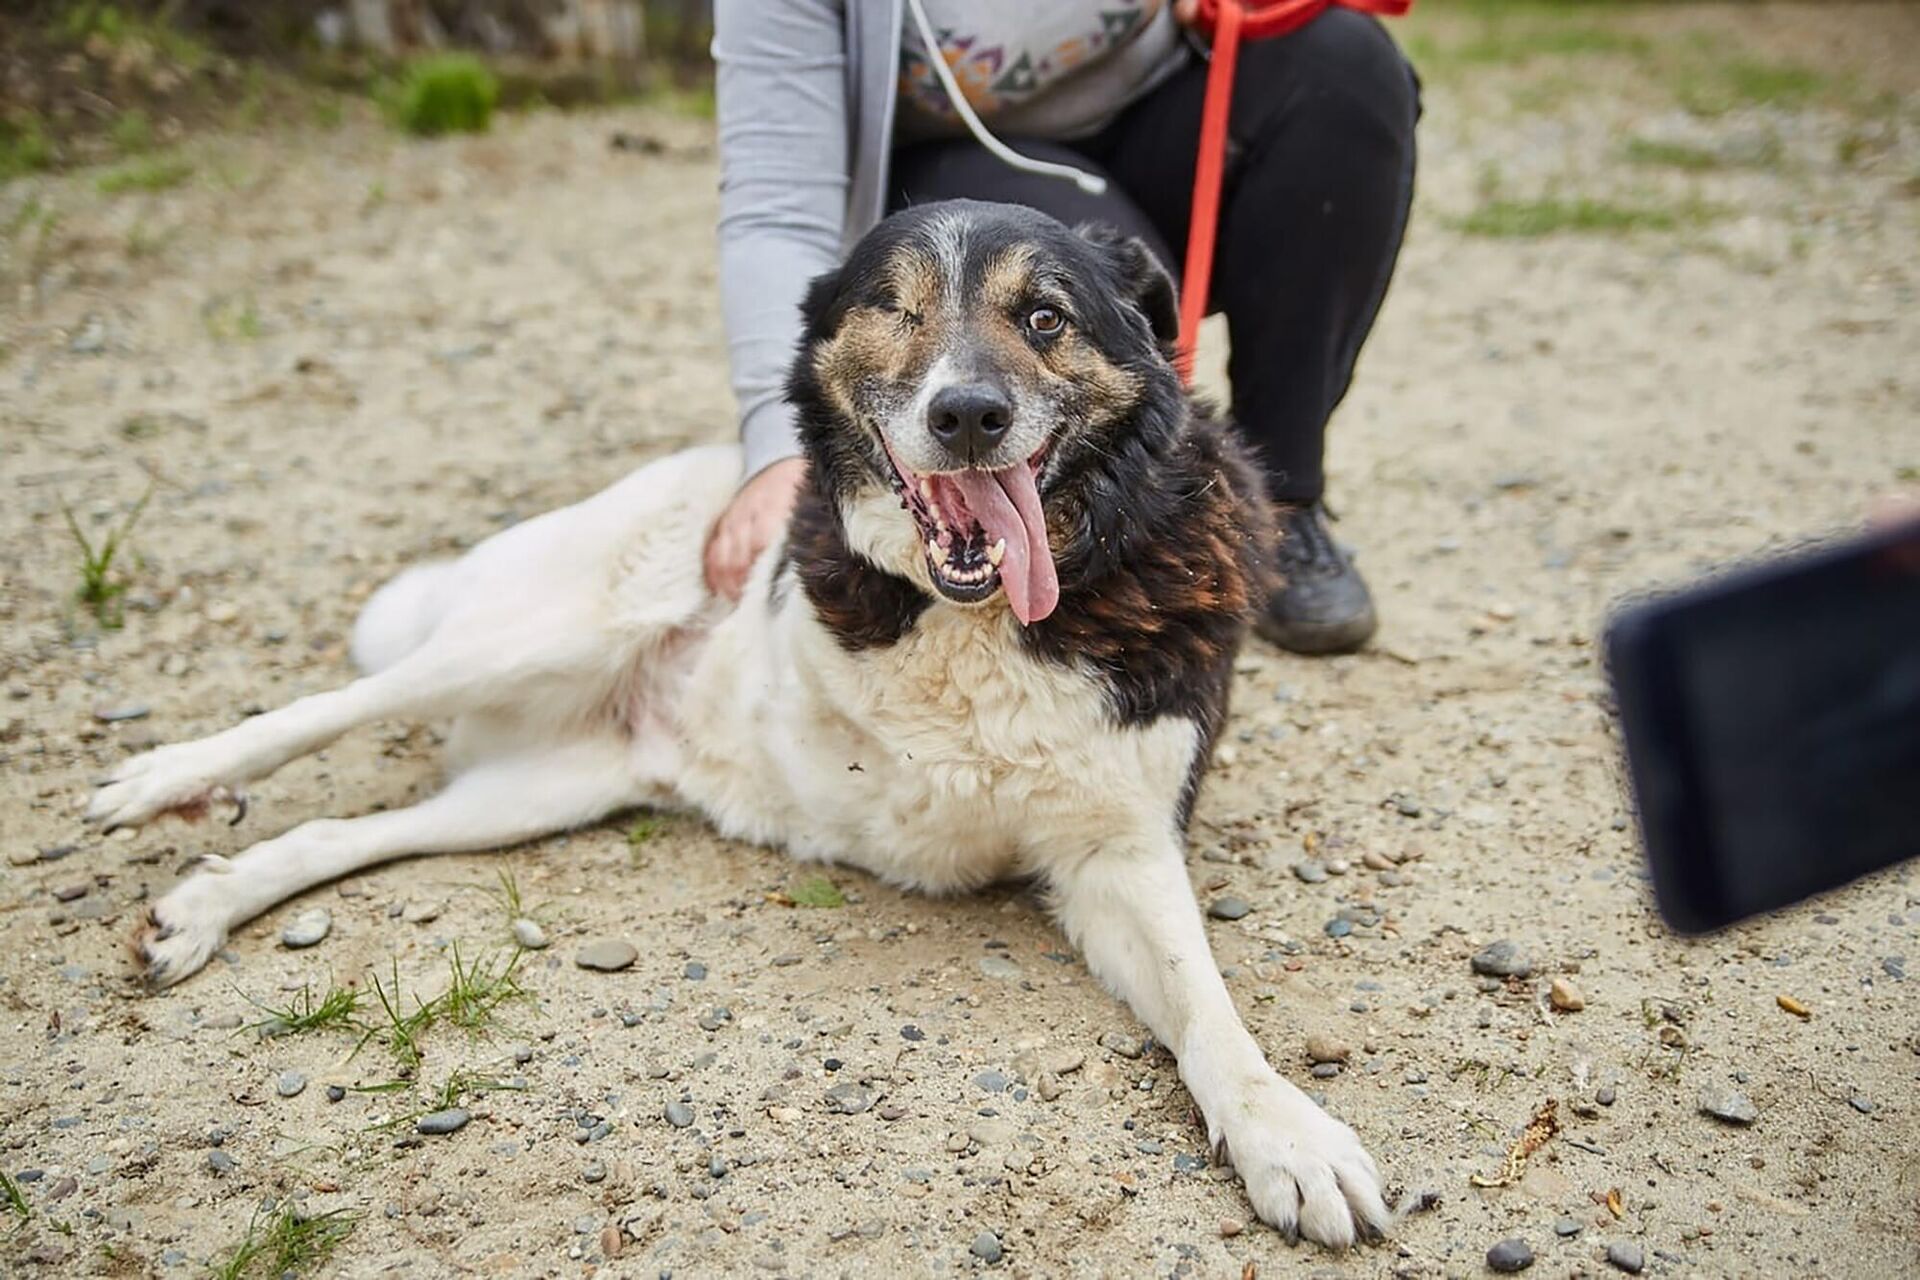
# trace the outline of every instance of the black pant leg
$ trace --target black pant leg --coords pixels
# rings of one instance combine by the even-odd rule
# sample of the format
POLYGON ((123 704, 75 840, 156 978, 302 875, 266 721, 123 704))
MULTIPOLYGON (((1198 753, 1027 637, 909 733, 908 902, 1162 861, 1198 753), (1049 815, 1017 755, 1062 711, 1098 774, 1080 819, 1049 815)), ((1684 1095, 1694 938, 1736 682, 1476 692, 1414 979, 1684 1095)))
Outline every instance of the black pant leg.
MULTIPOLYGON (((1210 309, 1226 313, 1233 343, 1229 369, 1235 418, 1262 455, 1276 498, 1308 503, 1322 495, 1325 424, 1348 388, 1357 354, 1377 314, 1403 237, 1413 184, 1418 88, 1412 70, 1376 20, 1335 8, 1287 37, 1244 43, 1239 53, 1210 309)), ((1184 257, 1207 67, 1196 60, 1085 145, 1086 152, 1105 165, 1174 249, 1184 257)))

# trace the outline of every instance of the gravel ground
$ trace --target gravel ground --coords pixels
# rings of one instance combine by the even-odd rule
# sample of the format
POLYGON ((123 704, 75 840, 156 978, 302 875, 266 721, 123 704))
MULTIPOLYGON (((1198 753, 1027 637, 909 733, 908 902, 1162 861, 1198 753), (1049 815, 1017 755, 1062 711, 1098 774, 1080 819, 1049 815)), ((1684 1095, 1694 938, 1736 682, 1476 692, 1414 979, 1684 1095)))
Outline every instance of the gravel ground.
POLYGON ((318 1270, 338 1275, 871 1273, 1472 1275, 1531 1256, 1536 1273, 1891 1276, 1920 1270, 1920 1003, 1920 892, 1909 867, 1765 923, 1699 942, 1670 937, 1649 911, 1592 640, 1611 600, 1841 526, 1920 468, 1920 125, 1914 9, 1820 6, 1580 13, 1555 44, 1506 48, 1458 12, 1409 29, 1428 79, 1421 196, 1399 278, 1333 437, 1334 500, 1383 602, 1384 631, 1368 654, 1311 662, 1254 646, 1241 661, 1236 713, 1194 822, 1191 868, 1230 987, 1269 1053, 1357 1127, 1414 1211, 1387 1244, 1340 1257, 1285 1245, 1209 1162, 1172 1063, 1090 979, 1018 888, 935 903, 836 872, 829 890, 769 852, 722 842, 691 821, 640 816, 513 852, 399 864, 305 896, 242 930, 201 976, 153 999, 130 990, 120 939, 192 856, 229 853, 307 816, 405 803, 435 785, 435 733, 403 724, 357 734, 261 785, 241 826, 168 824, 104 841, 76 819, 86 781, 122 755, 339 682, 353 610, 393 570, 595 489, 664 449, 725 434, 729 417, 711 250, 715 171, 709 125, 645 110, 509 118, 485 138, 407 144, 356 115, 334 130, 192 141, 193 180, 170 191, 107 197, 84 174, 0 187, 7 311, 0 313, 0 846, 0 988, 14 1037, 0 1052, 0 1148, 29 1215, 0 1242, 9 1272, 195 1275, 283 1210, 353 1226, 318 1270), (404 1014, 434 1000, 411 1084, 393 1030, 260 1034, 263 1011, 339 985, 377 1025, 376 976, 404 1014), (72 602, 76 556, 60 504, 97 540, 152 486, 125 566, 124 627, 104 630, 72 602), (1623 234, 1477 235, 1461 220, 1552 194, 1663 214, 1623 234), (474 998, 516 953, 520 990, 463 1027, 443 999, 456 946, 474 998), (1551 1098, 1557 1129, 1502 1187, 1503 1160, 1551 1098))

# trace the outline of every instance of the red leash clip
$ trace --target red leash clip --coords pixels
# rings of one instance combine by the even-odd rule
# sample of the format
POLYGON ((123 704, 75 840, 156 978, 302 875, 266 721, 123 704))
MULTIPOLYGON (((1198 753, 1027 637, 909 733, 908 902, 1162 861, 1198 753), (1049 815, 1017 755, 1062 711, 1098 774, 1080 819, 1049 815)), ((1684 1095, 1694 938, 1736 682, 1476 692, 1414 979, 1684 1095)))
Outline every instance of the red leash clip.
POLYGON ((1335 4, 1372 14, 1394 17, 1408 12, 1414 0, 1276 0, 1272 3, 1249 7, 1236 0, 1200 0, 1194 26, 1211 37, 1212 53, 1203 106, 1186 260, 1181 291, 1180 324, 1174 362, 1183 382, 1191 386, 1199 325, 1206 311, 1217 232, 1232 90, 1240 40, 1276 37, 1294 31, 1335 4))

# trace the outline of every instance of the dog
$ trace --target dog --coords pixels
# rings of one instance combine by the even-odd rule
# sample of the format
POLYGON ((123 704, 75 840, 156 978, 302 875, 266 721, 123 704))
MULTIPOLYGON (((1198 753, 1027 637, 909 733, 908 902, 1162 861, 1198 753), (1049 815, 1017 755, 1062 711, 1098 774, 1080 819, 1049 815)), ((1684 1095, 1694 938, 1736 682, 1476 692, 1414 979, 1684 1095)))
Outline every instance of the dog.
POLYGON ((1218 1154, 1232 1161, 1259 1216, 1280 1230, 1340 1248, 1389 1226, 1378 1170, 1356 1135, 1275 1071, 1240 1020, 1211 954, 1184 864, 1183 831, 1225 713, 1235 655, 1270 580, 1276 528, 1258 473, 1230 428, 1190 402, 1169 360, 1177 324, 1174 286, 1142 242, 1008 205, 949 202, 906 209, 881 223, 805 295, 802 340, 787 383, 809 472, 782 541, 758 558, 738 604, 714 596, 701 575, 704 539, 742 479, 737 447, 701 447, 653 461, 593 498, 499 532, 456 561, 410 568, 373 596, 355 625, 351 649, 364 677, 204 738, 130 757, 94 793, 89 816, 110 828, 200 809, 372 719, 448 719, 449 784, 413 808, 307 823, 195 871, 153 904, 132 943, 147 982, 164 987, 195 973, 235 926, 311 887, 397 856, 501 848, 641 805, 691 808, 727 836, 861 869, 893 884, 944 894, 1015 876, 1033 878, 1088 965, 1173 1054, 1218 1154))

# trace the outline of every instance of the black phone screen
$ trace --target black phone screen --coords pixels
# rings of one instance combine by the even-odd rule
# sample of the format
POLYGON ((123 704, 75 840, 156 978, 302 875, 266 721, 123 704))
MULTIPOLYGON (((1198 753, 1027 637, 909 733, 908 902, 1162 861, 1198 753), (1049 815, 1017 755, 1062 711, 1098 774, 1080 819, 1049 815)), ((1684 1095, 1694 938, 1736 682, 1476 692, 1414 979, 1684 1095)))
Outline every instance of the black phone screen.
POLYGON ((1790 903, 1920 853, 1920 525, 1745 571, 1633 610, 1614 622, 1608 646, 1642 826, 1662 912, 1675 927, 1696 932, 1790 903))

